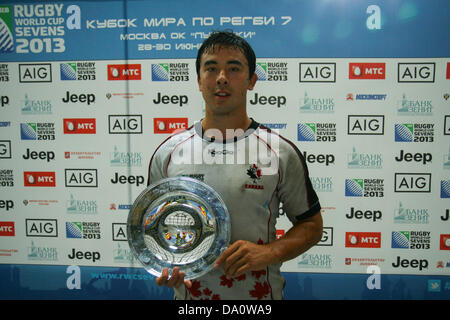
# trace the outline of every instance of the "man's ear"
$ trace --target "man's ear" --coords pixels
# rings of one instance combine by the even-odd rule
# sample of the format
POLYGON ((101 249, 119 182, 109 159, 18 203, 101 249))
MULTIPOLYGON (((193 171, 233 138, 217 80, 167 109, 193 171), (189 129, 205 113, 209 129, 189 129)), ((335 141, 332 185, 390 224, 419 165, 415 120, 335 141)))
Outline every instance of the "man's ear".
POLYGON ((256 73, 254 73, 252 77, 250 79, 249 83, 248 90, 253 90, 257 81, 258 78, 256 73))

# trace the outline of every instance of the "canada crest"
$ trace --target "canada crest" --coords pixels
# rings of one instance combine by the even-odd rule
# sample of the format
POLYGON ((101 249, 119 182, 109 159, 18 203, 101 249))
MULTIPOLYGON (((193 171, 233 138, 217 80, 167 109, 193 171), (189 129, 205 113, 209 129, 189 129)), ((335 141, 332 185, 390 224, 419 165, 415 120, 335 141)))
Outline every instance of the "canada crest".
POLYGON ((247 170, 247 174, 252 180, 253 184, 245 184, 245 188, 248 189, 264 189, 264 186, 258 184, 258 181, 260 181, 262 176, 262 171, 256 164, 252 164, 247 170))

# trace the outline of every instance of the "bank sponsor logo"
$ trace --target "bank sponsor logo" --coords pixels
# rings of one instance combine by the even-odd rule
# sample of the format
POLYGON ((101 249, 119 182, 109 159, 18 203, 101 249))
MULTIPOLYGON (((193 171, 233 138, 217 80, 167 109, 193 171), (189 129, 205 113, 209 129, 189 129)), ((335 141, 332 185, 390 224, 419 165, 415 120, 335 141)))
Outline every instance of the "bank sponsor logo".
POLYGON ((142 153, 138 152, 124 151, 119 151, 118 147, 115 144, 114 148, 114 152, 110 152, 110 166, 117 167, 142 167, 143 157, 142 153))
POLYGON ((113 254, 113 261, 116 263, 129 263, 134 261, 134 255, 128 245, 122 242, 114 242, 113 247, 114 245, 113 254))
POLYGON ((20 128, 21 140, 34 140, 51 141, 55 140, 55 123, 33 123, 29 122, 27 123, 20 123, 20 128))
POLYGON ((332 82, 332 83, 336 82, 336 63, 299 63, 299 82, 311 82, 315 83, 315 82, 319 83, 324 82, 332 82))
POLYGON ((154 123, 154 133, 157 134, 168 134, 173 133, 178 130, 184 130, 188 128, 188 119, 186 118, 154 118, 153 125, 154 123))
POLYGON ((347 167, 350 169, 382 169, 383 165, 383 157, 381 153, 365 153, 357 152, 355 146, 353 146, 352 153, 347 153, 347 167))
POLYGON ((27 248, 27 259, 30 261, 58 261, 58 251, 56 247, 40 246, 36 245, 34 240, 32 240, 30 244, 27 248))
POLYGON ((101 239, 101 235, 100 224, 99 222, 66 222, 66 238, 83 239, 87 239, 92 240, 101 239))
POLYGON ((374 178, 376 179, 345 179, 345 197, 362 197, 377 198, 384 197, 384 179, 374 178))
POLYGON ((97 200, 92 200, 79 198, 77 195, 77 199, 73 194, 70 194, 69 200, 66 200, 66 213, 71 214, 97 214, 98 212, 98 205, 97 200))
POLYGON ((394 223, 403 224, 428 224, 430 217, 429 208, 413 208, 405 207, 401 201, 398 206, 394 211, 394 223))
POLYGON ((159 63, 151 65, 151 75, 152 81, 165 81, 174 82, 189 81, 189 63, 159 63))
POLYGON ((115 64, 111 65, 107 65, 107 79, 110 80, 141 80, 141 64, 115 64))
POLYGON ((333 97, 317 96, 311 96, 305 91, 303 98, 300 98, 299 111, 302 113, 329 114, 334 113, 335 106, 335 102, 333 97))
POLYGON ((297 127, 297 135, 298 141, 306 141, 327 142, 336 142, 336 123, 299 123, 297 127))
POLYGON ((300 268, 326 269, 331 269, 333 265, 333 263, 332 258, 330 254, 322 254, 304 253, 298 258, 297 267, 300 268))
POLYGON ((409 115, 429 116, 433 115, 433 105, 432 100, 426 99, 415 99, 407 98, 404 92, 401 100, 397 101, 397 113, 399 116, 406 115, 411 116, 409 115))
POLYGON ((440 183, 440 188, 441 192, 440 194, 440 198, 450 198, 450 180, 441 180, 440 183))
POLYGON ((360 248, 381 248, 381 232, 345 232, 345 247, 360 248))
POLYGON ((287 62, 257 62, 255 72, 258 77, 258 81, 288 81, 288 71, 287 62))
POLYGON ((24 186, 27 187, 55 187, 56 185, 56 181, 55 172, 46 172, 28 171, 24 171, 23 176, 24 174, 24 186))
POLYGON ((386 70, 385 63, 349 63, 349 79, 385 79, 386 74, 386 70))
POLYGON ((28 95, 29 94, 25 94, 25 98, 22 101, 21 113, 24 115, 48 115, 52 114, 52 104, 50 100, 46 99, 30 99, 28 95))
POLYGON ((395 192, 401 192, 422 193, 431 193, 431 173, 395 173, 395 192))
POLYGON ((109 115, 108 118, 109 130, 109 134, 143 134, 143 124, 142 115, 109 115))
POLYGON ((430 249, 431 241, 431 232, 425 231, 392 231, 392 238, 391 247, 394 249, 430 249))
POLYGON ((60 63, 60 79, 64 81, 71 80, 96 80, 96 69, 95 62, 91 62, 85 61, 87 62, 74 62, 60 63))
POLYGON ((11 169, 0 169, 0 187, 14 187, 14 177, 13 170, 11 169))
POLYGON ((400 124, 394 124, 395 138, 395 142, 416 142, 429 143, 434 142, 434 123, 404 123, 400 124))
POLYGON ((401 83, 403 82, 408 83, 433 83, 435 80, 435 63, 398 63, 398 82, 401 83))
POLYGON ((0 8, 0 53, 9 53, 14 52, 15 47, 14 46, 14 32, 12 22, 12 15, 11 6, 7 5, 1 5, 0 8))
POLYGON ((316 192, 333 192, 333 178, 332 176, 318 177, 311 176, 310 179, 313 187, 316 192))
POLYGON ((51 64, 47 63, 48 64, 19 64, 19 83, 38 83, 40 82, 45 83, 52 82, 52 71, 51 64))
POLYGON ((25 219, 26 225, 26 237, 58 237, 57 219, 25 219))

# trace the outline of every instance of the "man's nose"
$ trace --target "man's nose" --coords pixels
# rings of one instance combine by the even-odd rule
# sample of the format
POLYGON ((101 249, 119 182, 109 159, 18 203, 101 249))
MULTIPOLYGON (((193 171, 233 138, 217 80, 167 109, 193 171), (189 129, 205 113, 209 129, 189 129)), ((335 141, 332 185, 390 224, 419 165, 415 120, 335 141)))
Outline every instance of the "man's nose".
POLYGON ((217 80, 217 84, 227 84, 228 82, 226 72, 223 70, 221 70, 218 75, 217 80))

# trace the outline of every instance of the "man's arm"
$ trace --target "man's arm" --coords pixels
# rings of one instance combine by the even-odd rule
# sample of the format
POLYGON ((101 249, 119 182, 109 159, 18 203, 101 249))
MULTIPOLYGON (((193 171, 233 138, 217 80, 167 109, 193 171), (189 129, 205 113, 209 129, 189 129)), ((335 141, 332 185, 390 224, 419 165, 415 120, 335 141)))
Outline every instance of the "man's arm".
POLYGON ((280 263, 293 259, 309 249, 321 240, 323 225, 321 213, 318 213, 297 223, 282 237, 272 242, 266 244, 260 245, 247 241, 239 240, 230 245, 217 260, 215 264, 216 269, 222 266, 227 277, 237 277, 248 271, 254 271, 263 269, 271 264, 280 263))

